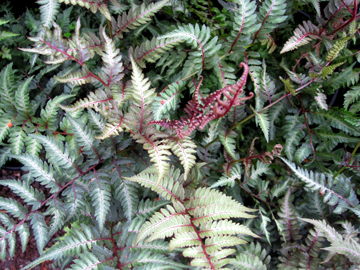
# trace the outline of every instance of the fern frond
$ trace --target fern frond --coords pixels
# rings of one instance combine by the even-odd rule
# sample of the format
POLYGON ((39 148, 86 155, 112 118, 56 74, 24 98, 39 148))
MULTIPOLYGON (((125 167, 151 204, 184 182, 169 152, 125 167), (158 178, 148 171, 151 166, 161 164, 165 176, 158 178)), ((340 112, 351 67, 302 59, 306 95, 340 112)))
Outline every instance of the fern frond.
POLYGON ((61 239, 59 244, 55 245, 50 248, 43 254, 40 257, 21 269, 22 270, 28 269, 33 267, 39 264, 44 261, 59 258, 66 256, 76 254, 76 257, 83 252, 85 252, 95 244, 98 240, 95 238, 91 228, 83 224, 81 224, 80 228, 74 227, 61 239))
POLYGON ((58 108, 59 110, 58 104, 59 104, 65 100, 74 96, 75 95, 59 95, 48 101, 45 108, 41 110, 39 122, 44 126, 52 130, 56 129, 55 125, 54 125, 57 119, 58 108))
POLYGON ((70 153, 70 149, 61 142, 57 141, 53 138, 40 135, 29 134, 29 137, 30 136, 36 139, 43 144, 45 148, 47 151, 47 157, 50 162, 66 169, 72 166, 73 164, 74 159, 70 153))
POLYGON ((319 257, 320 249, 322 246, 322 242, 325 240, 323 236, 324 234, 319 230, 316 231, 311 229, 306 239, 305 240, 306 245, 307 246, 303 245, 303 250, 307 251, 305 252, 301 252, 301 256, 299 259, 299 268, 302 269, 315 269, 313 270, 319 269, 319 268, 321 261, 319 257))
POLYGON ((99 10, 106 18, 107 20, 111 20, 111 16, 106 3, 102 3, 98 1, 95 2, 90 0, 59 0, 60 3, 64 2, 66 4, 78 5, 82 7, 84 7, 91 10, 91 12, 95 13, 99 10))
POLYGON ((179 176, 180 172, 179 170, 175 170, 171 167, 169 171, 162 180, 161 178, 159 185, 157 185, 158 178, 157 173, 143 172, 131 177, 122 177, 126 180, 136 182, 145 187, 150 188, 157 193, 168 200, 174 201, 179 200, 183 200, 185 195, 185 191, 183 187, 177 182, 174 183, 174 178, 176 181, 176 176, 179 176))
POLYGON ((227 133, 221 133, 219 134, 219 138, 224 147, 233 160, 235 160, 237 159, 235 150, 236 148, 235 143, 236 145, 235 137, 236 139, 237 135, 234 131, 230 130, 229 130, 225 132, 227 133))
POLYGON ((24 219, 28 213, 28 211, 26 207, 25 207, 21 204, 13 199, 9 199, 1 197, 0 198, 0 208, 4 210, 8 213, 15 217, 15 218, 24 219))
POLYGON ((139 212, 135 213, 141 217, 148 218, 161 208, 164 207, 170 203, 169 201, 165 200, 152 201, 149 199, 145 200, 147 201, 141 200, 138 207, 138 211, 139 212))
POLYGON ((325 65, 319 73, 309 73, 309 77, 313 79, 318 78, 319 78, 321 75, 322 79, 326 79, 329 75, 333 74, 334 70, 345 63, 347 61, 343 61, 343 62, 338 63, 326 66, 325 65))
POLYGON ((253 267, 253 269, 266 269, 269 264, 271 259, 270 255, 267 255, 267 253, 266 249, 261 246, 261 244, 252 242, 247 245, 245 245, 237 246, 238 252, 236 258, 232 259, 231 260, 229 264, 233 265, 237 267, 241 267, 238 269, 249 269, 246 267, 253 267), (241 268, 242 265, 245 268, 241 268), (252 260, 249 259, 252 258, 252 260))
POLYGON ((303 221, 313 224, 316 228, 324 233, 325 237, 331 244, 331 246, 323 249, 333 252, 344 255, 349 258, 349 260, 355 263, 360 264, 360 244, 348 238, 344 239, 342 235, 339 233, 324 220, 320 220, 306 219, 304 217, 303 221))
POLYGON ((5 230, 1 225, 0 227, 0 234, 2 238, 1 237, 0 246, 0 260, 1 258, 4 262, 8 251, 11 258, 15 255, 16 240, 15 233, 7 234, 7 230, 5 230), (7 243, 9 247, 7 249, 7 243), (4 235, 6 235, 5 237, 4 239, 4 235))
POLYGON ((14 127, 12 130, 12 131, 9 136, 9 140, 8 141, 10 144, 12 151, 13 154, 18 155, 22 154, 25 143, 26 134, 21 127, 14 127))
POLYGON ((99 77, 105 82, 107 87, 111 89, 120 81, 121 81, 124 75, 123 73, 122 56, 120 50, 115 47, 115 41, 114 41, 106 35, 105 28, 102 28, 102 35, 105 41, 103 47, 102 58, 104 66, 102 69, 102 73, 99 74, 99 77))
POLYGON ((173 83, 167 87, 169 88, 165 90, 165 91, 154 97, 155 103, 154 101, 153 106, 154 120, 159 120, 168 115, 167 113, 171 110, 176 110, 180 101, 181 92, 185 86, 187 84, 183 81, 179 81, 174 83, 173 83))
POLYGON ((259 113, 255 111, 254 111, 257 117, 259 125, 260 125, 262 131, 263 131, 266 141, 269 142, 269 131, 270 125, 268 117, 268 113, 267 112, 263 112, 259 113))
POLYGON ((39 190, 33 188, 32 186, 28 186, 26 182, 19 181, 13 180, 2 180, 1 182, 0 180, 0 185, 3 185, 8 187, 16 194, 24 200, 24 202, 28 204, 33 206, 33 210, 34 210, 38 209, 41 205, 42 200, 44 199, 44 195, 38 191, 39 190))
POLYGON ((280 54, 297 49, 301 46, 308 44, 311 40, 317 39, 321 39, 320 31, 318 27, 314 25, 311 21, 306 22, 304 20, 303 25, 299 25, 299 27, 294 30, 294 34, 284 45, 284 46, 281 51, 280 54))
MULTIPOLYGON (((205 66, 205 51, 204 47, 210 38, 210 28, 203 25, 201 29, 199 25, 197 24, 196 23, 195 27, 191 24, 190 24, 186 26, 179 26, 177 30, 175 30, 172 32, 162 36, 160 38, 164 39, 166 38, 170 38, 174 39, 179 38, 190 44, 194 48, 200 47, 200 52, 202 67, 203 70, 205 66)), ((192 59, 193 63, 195 59, 192 59)))
MULTIPOLYGON (((251 42, 250 36, 260 29, 261 24, 257 22, 256 9, 256 2, 249 0, 239 0, 235 2, 238 6, 235 12, 235 15, 233 29, 230 36, 227 38, 229 43, 227 46, 230 47, 228 52, 235 51, 236 53, 240 52, 238 47, 243 48, 247 47, 251 42)), ((230 2, 226 4, 230 4, 230 2)))
POLYGON ((266 34, 268 34, 276 28, 282 23, 284 23, 287 19, 287 15, 285 15, 287 6, 287 2, 284 0, 265 0, 263 4, 262 4, 258 13, 258 20, 261 24, 260 28, 255 34, 254 41, 257 37, 259 40, 263 40, 267 39, 266 34))
POLYGON ((49 231, 48 233, 50 239, 59 229, 61 229, 64 224, 65 218, 65 207, 64 203, 61 200, 57 199, 53 199, 55 200, 50 200, 47 204, 48 206, 47 213, 51 214, 52 218, 49 225, 49 231))
POLYGON ((41 144, 35 139, 30 137, 26 137, 25 140, 25 148, 26 146, 25 152, 30 155, 33 156, 39 156, 40 153, 42 148, 41 144))
POLYGON ((299 179, 303 181, 310 190, 315 191, 321 191, 324 195, 324 202, 325 202, 332 206, 335 205, 334 213, 341 213, 345 211, 348 206, 354 207, 359 204, 359 202, 352 187, 350 179, 342 177, 338 177, 337 180, 333 180, 331 176, 328 176, 327 181, 324 174, 310 172, 304 169, 298 167, 294 164, 289 162, 283 158, 279 157, 293 172, 299 179))
MULTIPOLYGON (((35 37, 28 37, 31 41, 35 42, 34 48, 20 48, 20 50, 49 56, 48 60, 45 61, 45 63, 50 64, 58 64, 63 62, 67 60, 72 60, 78 63, 83 66, 86 61, 95 56, 96 47, 90 47, 87 38, 90 36, 80 36, 80 21, 79 17, 75 26, 75 33, 70 41, 62 38, 62 29, 54 22, 54 29, 52 33, 47 27, 43 27, 43 34, 39 36, 35 37)), ((94 78, 97 78, 94 74, 90 73, 94 78)))
POLYGON ((184 181, 186 181, 187 177, 188 173, 189 175, 190 170, 196 162, 196 158, 193 154, 197 152, 196 150, 197 146, 196 145, 189 137, 184 137, 182 140, 172 137, 169 138, 170 142, 170 148, 173 153, 179 158, 180 162, 184 169, 184 181))
MULTIPOLYGON (((73 262, 74 262, 71 266, 71 270, 88 270, 92 269, 96 270, 100 269, 102 262, 92 253, 90 252, 83 252, 85 253, 81 253, 80 258, 74 260, 73 262)), ((111 269, 115 269, 113 268, 109 268, 109 270, 111 269)))
POLYGON ((140 114, 135 116, 138 117, 138 123, 134 123, 128 122, 132 125, 132 129, 138 130, 140 134, 142 133, 146 123, 144 123, 149 116, 148 107, 153 103, 153 99, 155 95, 154 89, 150 89, 150 82, 148 78, 145 78, 142 72, 135 62, 135 61, 131 55, 131 59, 133 71, 132 74, 132 83, 133 87, 132 96, 133 97, 132 101, 134 105, 138 107, 138 111, 136 107, 133 111, 140 114))
POLYGON ((15 94, 16 107, 20 116, 18 117, 25 120, 34 115, 34 113, 31 107, 30 102, 29 94, 27 89, 29 85, 33 78, 34 77, 30 77, 22 83, 20 85, 15 94))
POLYGON ((86 108, 93 108, 95 111, 100 112, 104 112, 106 111, 106 107, 110 108, 114 106, 111 102, 113 99, 108 93, 101 89, 98 89, 94 92, 90 92, 88 96, 85 98, 76 102, 76 103, 70 106, 64 106, 59 104, 59 107, 64 110, 69 112, 73 112, 86 108))
POLYGON ((48 228, 46 224, 44 215, 38 212, 34 212, 36 213, 31 214, 29 218, 31 227, 33 231, 37 245, 40 256, 43 252, 44 248, 49 240, 48 233, 48 228))
POLYGON ((245 212, 252 212, 257 211, 244 206, 231 199, 226 195, 221 193, 217 190, 208 188, 199 188, 189 193, 188 198, 189 196, 190 200, 185 202, 185 207, 188 209, 192 209, 188 212, 193 216, 192 222, 197 226, 202 223, 207 221, 220 219, 227 218, 237 217, 246 218, 251 218, 256 217, 245 212))
POLYGON ((336 40, 334 45, 331 50, 330 50, 326 56, 326 61, 331 62, 329 61, 333 61, 346 46, 347 45, 347 41, 353 37, 345 37, 338 40, 336 40))
POLYGON ((9 114, 12 112, 16 112, 15 97, 15 91, 16 87, 14 79, 14 72, 12 68, 13 63, 9 63, 5 68, 3 68, 0 74, 0 94, 1 98, 0 100, 1 108, 7 110, 9 114))
POLYGON ((81 121, 73 119, 69 114, 67 117, 67 119, 71 125, 71 129, 74 135, 76 141, 79 147, 82 147, 82 152, 85 154, 96 153, 99 159, 101 159, 96 149, 96 148, 99 144, 99 141, 96 141, 93 134, 90 131, 81 121))
POLYGON ((160 39, 154 37, 153 39, 145 41, 135 48, 131 47, 129 49, 129 55, 133 55, 134 59, 138 65, 142 68, 146 68, 145 62, 155 63, 156 60, 160 59, 165 52, 171 49, 183 40, 179 38, 171 39, 160 39))
POLYGON ((60 3, 56 0, 37 0, 37 3, 42 6, 40 6, 41 20, 42 24, 46 27, 50 27, 52 24, 54 20, 56 15, 58 14, 60 7, 60 3))
POLYGON ((308 115, 309 124, 315 123, 318 124, 322 124, 326 122, 329 125, 350 134, 351 135, 355 136, 359 136, 360 135, 360 131, 352 124, 345 120, 348 116, 342 111, 331 108, 327 111, 321 110, 313 111, 310 113, 308 115))
MULTIPOLYGON (((115 196, 120 202, 123 209, 125 215, 128 220, 131 221, 135 214, 138 209, 139 200, 137 192, 138 192, 138 184, 127 180, 124 180, 122 176, 121 170, 116 160, 113 160, 114 165, 115 169, 111 176, 112 182, 115 182, 115 196)), ((140 206, 139 209, 140 212, 140 206)), ((143 208, 144 213, 145 212, 143 208)))
POLYGON ((240 180, 242 176, 241 168, 238 162, 233 167, 232 165, 231 171, 226 174, 222 174, 224 175, 210 187, 213 188, 221 186, 225 186, 227 185, 231 187, 232 187, 235 185, 235 181, 238 180, 240 180))
POLYGON ((297 220, 297 219, 294 207, 291 202, 291 191, 289 188, 287 192, 285 195, 284 200, 281 206, 280 212, 278 212, 279 217, 281 217, 280 222, 283 224, 284 228, 282 232, 284 237, 285 237, 284 242, 288 242, 289 241, 293 242, 298 240, 301 239, 301 235, 299 234, 299 230, 298 230, 300 226, 297 220))
POLYGON ((99 231, 102 232, 104 228, 105 222, 106 217, 110 209, 111 193, 110 194, 111 189, 109 181, 109 175, 103 172, 99 172, 94 170, 93 176, 94 178, 90 187, 91 192, 90 195, 92 199, 92 206, 96 209, 95 216, 99 227, 99 231))
POLYGON ((35 181, 38 181, 44 185, 49 188, 51 188, 51 192, 55 192, 59 190, 59 188, 61 185, 57 183, 54 177, 54 174, 53 169, 51 165, 47 165, 47 163, 42 161, 37 157, 31 156, 27 154, 23 154, 25 155, 11 156, 11 157, 15 158, 22 162, 25 166, 24 170, 25 169, 31 172, 32 175, 35 179, 35 181))
POLYGON ((119 132, 123 132, 123 128, 121 127, 122 123, 123 117, 120 117, 120 119, 111 119, 111 122, 106 123, 106 124, 102 131, 102 134, 95 137, 96 139, 103 140, 111 136, 118 135, 121 133, 119 132))
POLYGON ((353 87, 345 93, 344 98, 344 108, 350 111, 350 112, 357 113, 359 110, 360 112, 360 88, 359 86, 355 86, 353 87), (349 107, 350 105, 350 109, 349 107))
POLYGON ((129 32, 129 30, 134 29, 142 24, 144 24, 150 21, 152 16, 168 3, 169 0, 163 0, 158 2, 149 4, 147 7, 145 3, 135 9, 131 9, 128 13, 124 12, 121 16, 118 17, 117 22, 112 18, 111 20, 113 35, 123 39, 123 33, 129 32))
POLYGON ((75 72, 62 77, 60 77, 54 76, 54 77, 58 82, 63 83, 70 83, 74 85, 82 85, 95 82, 95 79, 90 75, 89 70, 85 64, 82 67, 82 69, 75 72))
POLYGON ((157 175, 158 179, 156 183, 156 185, 158 185, 163 177, 164 177, 167 171, 168 171, 169 165, 168 161, 170 160, 168 156, 172 154, 167 150, 170 149, 170 145, 165 145, 166 141, 156 140, 157 138, 156 136, 150 137, 145 135, 143 136, 139 135, 135 135, 133 138, 139 143, 143 144, 144 149, 148 151, 150 157, 157 171, 157 175))
MULTIPOLYGON (((89 188, 83 184, 80 183, 80 180, 77 180, 75 183, 63 191, 63 194, 66 195, 65 208, 65 223, 71 220, 78 220, 78 219, 80 215, 89 205, 89 204, 86 197, 90 192, 89 188)), ((92 174, 88 174, 89 177, 92 174)))
POLYGON ((293 161, 298 164, 301 164, 305 159, 309 157, 309 156, 312 152, 313 151, 311 146, 309 142, 308 141, 304 143, 299 147, 298 147, 294 155, 293 161))
POLYGON ((147 236, 152 235, 147 241, 151 241, 157 239, 163 239, 166 237, 172 236, 175 233, 181 233, 195 231, 191 224, 190 217, 185 213, 179 213, 172 207, 169 205, 165 208, 161 209, 161 211, 154 214, 142 227, 136 239, 135 244, 147 237, 147 236))
POLYGON ((134 269, 138 269, 140 268, 146 270, 153 270, 157 269, 162 270, 179 270, 188 268, 188 265, 186 265, 182 264, 170 259, 161 254, 155 254, 151 251, 143 250, 144 251, 135 252, 130 254, 128 259, 130 263, 134 266, 134 269))

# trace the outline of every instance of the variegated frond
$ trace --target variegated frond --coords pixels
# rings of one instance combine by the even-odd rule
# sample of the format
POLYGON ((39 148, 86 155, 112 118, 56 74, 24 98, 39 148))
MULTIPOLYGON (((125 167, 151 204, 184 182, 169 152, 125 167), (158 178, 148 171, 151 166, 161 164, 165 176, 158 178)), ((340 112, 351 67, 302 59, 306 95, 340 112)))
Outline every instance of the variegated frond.
MULTIPOLYGON (((190 44, 194 48, 200 48, 199 56, 202 64, 201 67, 203 70, 205 67, 205 47, 211 37, 210 32, 210 28, 204 25, 200 28, 198 24, 193 25, 189 24, 185 26, 180 26, 174 31, 164 35, 158 38, 165 39, 169 38, 174 39, 180 39, 190 44)), ((215 48, 220 49, 214 44, 211 49, 215 48)), ((198 56, 197 53, 193 53, 192 56, 198 56)), ((193 62, 196 59, 192 59, 193 62)), ((211 48, 207 48, 208 50, 211 48)))
POLYGON ((52 137, 42 136, 44 135, 39 135, 29 134, 30 137, 34 138, 40 142, 45 148, 47 153, 47 157, 50 162, 64 169, 67 169, 72 166, 76 156, 75 157, 75 152, 73 151, 66 145, 52 137))
POLYGON ((162 57, 165 52, 171 49, 176 45, 180 43, 182 40, 181 38, 177 38, 159 39, 158 37, 154 37, 151 41, 147 40, 142 43, 134 48, 132 47, 129 48, 129 55, 133 55, 134 59, 138 65, 142 68, 146 68, 145 62, 153 63, 162 57))
POLYGON ((99 10, 106 18, 107 20, 111 20, 111 16, 109 11, 108 8, 106 1, 104 2, 106 3, 102 3, 102 0, 57 0, 61 3, 63 2, 66 4, 78 5, 82 7, 84 7, 90 10, 94 13, 95 13, 99 10))
POLYGON ((154 97, 155 102, 153 104, 153 112, 154 118, 155 120, 159 120, 169 115, 169 112, 178 108, 180 101, 181 93, 184 89, 186 85, 187 84, 183 81, 178 81, 169 85, 167 89, 158 95, 154 97))
POLYGON ((285 43, 280 53, 282 54, 283 53, 294 50, 300 47, 301 46, 308 44, 311 40, 318 39, 322 39, 322 38, 326 33, 325 31, 321 32, 320 32, 319 28, 310 21, 304 21, 302 26, 301 24, 300 26, 293 31, 294 35, 285 43))
POLYGON ((300 226, 296 216, 296 213, 293 205, 291 201, 291 189, 290 187, 284 197, 280 210, 278 214, 281 219, 279 220, 282 225, 283 223, 283 229, 282 233, 284 238, 283 241, 286 242, 294 242, 300 239, 301 239, 301 235, 299 234, 299 230, 298 230, 300 226))
POLYGON ((59 107, 66 111, 70 112, 74 112, 83 109, 88 108, 92 108, 96 111, 101 113, 106 116, 106 111, 110 109, 114 109, 118 107, 117 106, 116 104, 113 100, 113 98, 108 92, 103 90, 99 88, 94 92, 90 92, 88 96, 85 98, 76 102, 76 103, 70 106, 64 106, 59 104, 59 107))
POLYGON ((169 0, 164 0, 158 2, 147 5, 144 3, 140 6, 134 9, 131 9, 128 13, 124 12, 123 14, 118 17, 117 21, 113 18, 111 18, 112 32, 112 36, 116 36, 122 38, 124 33, 128 32, 132 29, 134 29, 141 25, 146 23, 150 21, 152 16, 168 3, 169 0))
POLYGON ((236 148, 236 142, 235 140, 237 136, 237 134, 235 131, 229 130, 225 132, 222 132, 219 134, 219 138, 224 147, 226 151, 231 157, 234 160, 238 159, 237 158, 237 153, 235 152, 236 148))
POLYGON ((95 137, 97 139, 103 140, 111 136, 119 135, 120 133, 120 132, 124 131, 123 127, 122 126, 123 117, 119 114, 114 114, 114 116, 109 118, 108 121, 102 131, 102 134, 95 137))
POLYGON ((106 83, 106 87, 112 88, 117 86, 117 84, 121 81, 124 76, 123 71, 122 56, 119 49, 115 48, 115 41, 108 37, 105 32, 105 28, 102 29, 102 35, 105 41, 103 47, 103 51, 101 55, 105 67, 102 67, 102 71, 98 76, 106 83))
POLYGON ((46 27, 51 27, 56 15, 58 14, 60 7, 60 5, 58 1, 56 0, 37 0, 37 4, 41 5, 39 9, 40 9, 41 15, 41 23, 46 27))
POLYGON ((166 209, 162 209, 151 217, 141 228, 135 243, 137 243, 148 237, 147 241, 152 241, 156 239, 162 239, 166 237, 171 237, 169 248, 171 250, 184 247, 183 256, 192 258, 191 263, 192 266, 200 266, 206 269, 221 269, 228 261, 226 257, 235 252, 235 249, 224 249, 222 248, 247 243, 240 236, 247 236, 258 237, 246 226, 227 220, 232 217, 237 218, 250 218, 255 217, 246 213, 253 210, 245 207, 231 198, 215 190, 208 188, 200 188, 196 190, 190 189, 185 195, 179 176, 179 172, 172 172, 172 168, 158 186, 154 186, 156 176, 151 168, 141 173, 125 180, 135 181, 146 187, 149 187, 160 195, 172 201, 172 206, 168 205, 166 209))
POLYGON ((285 15, 288 8, 291 8, 291 3, 289 3, 285 0, 265 0, 262 4, 257 15, 258 22, 261 23, 260 29, 256 32, 253 40, 263 40, 267 39, 266 33, 267 34, 271 33, 274 29, 278 27, 288 19, 288 15, 285 15))
POLYGON ((240 180, 242 177, 242 173, 241 168, 239 163, 235 163, 231 168, 231 170, 224 173, 222 177, 212 185, 211 184, 211 188, 212 188, 223 186, 227 186, 225 185, 232 187, 235 185, 235 181, 238 180, 240 180))
POLYGON ((73 253, 78 256, 84 252, 87 252, 94 245, 98 242, 97 237, 100 233, 95 229, 90 227, 84 224, 78 224, 73 227, 62 237, 57 245, 54 245, 50 248, 41 256, 20 270, 30 269, 44 261, 49 260, 54 260, 73 253))
POLYGON ((194 231, 193 227, 190 220, 190 216, 186 212, 184 208, 178 207, 177 208, 167 205, 167 208, 162 208, 160 212, 155 213, 150 219, 150 221, 148 221, 142 226, 140 231, 135 242, 135 244, 139 242, 149 236, 151 237, 145 241, 149 242, 158 239, 163 239, 166 237, 170 237, 174 235, 174 233, 184 233, 194 231))
MULTIPOLYGON (((184 246, 183 256, 192 258, 191 263, 192 266, 200 266, 206 269, 220 269, 229 262, 225 258, 236 251, 233 249, 222 249, 225 247, 229 247, 246 243, 241 237, 243 235, 258 237, 246 226, 234 223, 227 219, 231 217, 242 218, 250 218, 255 217, 246 213, 253 210, 243 206, 231 198, 215 190, 208 188, 200 188, 196 190, 190 189, 183 200, 167 193, 168 198, 172 198, 173 205, 161 210, 153 215, 147 223, 141 228, 136 243, 150 236, 146 241, 150 241, 167 237, 171 237, 169 248, 171 250, 184 246)), ((177 187, 178 184, 177 179, 169 178, 172 182, 171 186, 177 187)), ((136 179, 140 184, 147 181, 148 176, 144 179, 136 179)), ((165 193, 159 188, 153 188, 153 190, 165 193)))
POLYGON ((283 68, 289 77, 291 81, 295 82, 296 83, 301 85, 305 84, 311 80, 312 79, 308 76, 302 73, 297 73, 293 71, 292 71, 288 68, 284 62, 285 61, 281 61, 280 66, 281 67, 283 68))
POLYGON ((198 151, 196 150, 197 146, 189 137, 185 137, 182 139, 175 138, 170 136, 169 140, 170 148, 173 153, 179 158, 180 162, 184 169, 184 180, 186 181, 191 168, 196 162, 196 157, 194 154, 198 151))
POLYGON ((151 83, 148 78, 145 78, 141 70, 135 62, 132 56, 130 56, 131 59, 133 72, 132 73, 132 105, 127 116, 124 120, 125 124, 134 132, 141 134, 146 130, 146 124, 150 121, 152 108, 152 104, 154 101, 155 93, 155 89, 150 87, 151 83))
POLYGON ((75 72, 62 77, 60 77, 54 76, 54 77, 58 82, 63 83, 70 83, 74 85, 81 85, 95 82, 95 78, 94 77, 90 75, 89 70, 86 64, 85 63, 82 67, 82 69, 75 72))
POLYGON ((122 82, 121 80, 120 82, 113 86, 112 87, 110 90, 111 90, 114 101, 116 102, 119 108, 123 105, 123 103, 131 98, 132 94, 132 82, 130 81, 122 82))
POLYGON ((251 35, 255 33, 260 28, 261 24, 257 22, 256 9, 257 7, 256 2, 249 0, 237 0, 236 2, 239 6, 234 13, 235 18, 234 19, 233 29, 231 33, 227 39, 229 40, 225 47, 229 47, 228 51, 229 53, 233 51, 237 54, 241 52, 241 50, 245 50, 246 46, 251 45, 251 35))
POLYGON ((180 170, 173 167, 170 167, 168 171, 165 175, 160 181, 159 185, 156 185, 158 177, 155 167, 150 167, 144 171, 134 176, 130 177, 123 177, 124 179, 129 181, 136 182, 145 187, 149 188, 164 198, 171 201, 183 201, 185 197, 185 191, 181 183, 182 179, 180 170))
POLYGON ((94 56, 94 51, 89 47, 86 39, 82 35, 80 38, 80 21, 78 18, 75 28, 75 33, 72 39, 67 40, 62 38, 62 31, 60 27, 54 22, 54 29, 52 33, 48 28, 44 27, 42 35, 35 37, 29 37, 30 40, 34 42, 34 48, 20 48, 21 50, 29 52, 36 53, 49 56, 48 60, 45 61, 45 63, 50 64, 56 64, 61 63, 67 60, 72 60, 77 62, 81 65, 88 60, 94 56))
POLYGON ((339 214, 345 211, 350 207, 353 208, 359 204, 359 200, 358 200, 354 190, 353 191, 351 180, 341 175, 334 179, 329 175, 326 178, 325 174, 309 171, 305 169, 299 167, 283 158, 279 157, 292 171, 301 181, 303 181, 310 190, 320 192, 324 195, 323 201, 331 206, 336 206, 333 212, 339 214))
POLYGON ((333 256, 333 253, 336 253, 344 255, 351 261, 356 264, 360 264, 360 244, 352 239, 348 237, 345 238, 332 227, 324 220, 304 219, 300 219, 306 222, 313 224, 316 228, 324 233, 326 239, 330 242, 331 246, 330 247, 322 248, 329 251, 328 257, 324 260, 327 261, 333 256))
POLYGON ((197 226, 202 223, 213 220, 233 218, 252 218, 256 217, 245 212, 253 212, 257 210, 246 207, 236 201, 230 197, 222 193, 217 190, 209 188, 197 188, 199 189, 187 191, 190 192, 185 196, 190 199, 185 202, 185 206, 188 210, 189 214, 193 216, 192 222, 197 226))
POLYGON ((137 134, 133 135, 133 139, 134 138, 138 144, 139 143, 143 144, 143 148, 148 151, 150 157, 151 162, 153 162, 156 169, 158 178, 155 184, 157 186, 168 171, 171 152, 169 150, 170 146, 165 139, 168 135, 163 134, 155 129, 153 128, 148 128, 147 131, 149 133, 143 135, 137 134))

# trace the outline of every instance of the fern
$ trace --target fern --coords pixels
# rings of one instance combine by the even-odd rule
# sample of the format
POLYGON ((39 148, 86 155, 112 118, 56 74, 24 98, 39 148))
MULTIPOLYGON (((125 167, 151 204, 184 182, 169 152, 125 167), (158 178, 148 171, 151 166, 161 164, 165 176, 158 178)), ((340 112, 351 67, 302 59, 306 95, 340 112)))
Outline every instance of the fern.
POLYGON ((183 252, 184 256, 193 258, 192 265, 199 265, 205 267, 211 267, 216 269, 227 263, 221 259, 234 251, 227 249, 228 253, 221 252, 221 248, 227 246, 244 243, 244 240, 229 235, 237 233, 255 236, 249 229, 242 225, 237 225, 225 219, 216 222, 216 220, 232 217, 244 217, 249 218, 253 217, 244 211, 253 211, 241 205, 224 195, 221 196, 217 191, 204 188, 185 194, 183 187, 179 184, 178 179, 171 177, 165 177, 158 185, 156 182, 157 176, 153 173, 142 173, 133 177, 124 179, 136 182, 150 188, 169 199, 173 202, 173 206, 168 206, 160 212, 155 213, 148 223, 147 221, 138 236, 136 242, 140 241, 150 235, 147 241, 173 236, 169 246, 170 250, 179 247, 187 247, 183 252), (217 237, 222 235, 225 239, 226 234, 226 242, 222 243, 217 241, 217 237), (218 248, 212 247, 217 242, 218 248), (185 195, 189 196, 187 201, 185 195), (202 201, 202 197, 207 199, 202 201))
POLYGON ((325 202, 332 206, 336 204, 336 208, 334 210, 335 213, 341 213, 345 211, 347 207, 355 207, 359 202, 352 188, 350 179, 346 179, 345 177, 339 178, 334 181, 330 175, 326 182, 325 181, 326 179, 324 174, 310 172, 310 173, 306 170, 297 168, 295 165, 290 163, 284 159, 282 159, 289 167, 300 180, 304 181, 306 185, 310 190, 315 191, 319 191, 323 194, 325 202), (328 182, 327 184, 324 183, 328 182))
POLYGON ((54 21, 56 15, 58 14, 60 5, 58 1, 52 0, 37 0, 37 3, 41 5, 40 9, 41 13, 41 20, 42 24, 46 27, 51 27, 51 26, 54 21))
POLYGON ((119 14, 118 20, 111 19, 112 27, 114 34, 111 36, 117 36, 122 39, 124 33, 128 32, 131 29, 133 29, 140 25, 145 23, 151 20, 150 17, 154 15, 158 11, 165 5, 167 4, 168 0, 164 0, 156 3, 153 3, 147 6, 144 3, 140 6, 134 9, 129 11, 126 15, 125 11, 121 17, 119 14))
POLYGON ((0 260, 18 256, 17 245, 26 250, 30 239, 34 239, 40 256, 22 269, 32 268, 46 261, 54 261, 54 267, 65 269, 271 269, 357 269, 359 262, 357 251, 359 243, 358 230, 360 211, 358 198, 359 154, 358 77, 358 2, 353 0, 301 1, 268 0, 262 1, 239 0, 232 2, 219 1, 220 5, 202 0, 139 2, 134 1, 64 0, 57 1, 40 1, 40 14, 30 10, 18 19, 13 17, 7 4, 0 7, 4 14, 0 32, 19 34, 0 41, 3 68, 0 74, 0 163, 6 171, 15 159, 23 165, 24 174, 18 179, 4 179, 0 185, 11 191, 0 196, 0 260), (308 218, 319 218, 314 229, 307 225, 308 218))
POLYGON ((324 233, 325 237, 331 244, 331 246, 323 249, 330 251, 338 253, 344 255, 350 259, 353 263, 359 263, 359 245, 356 241, 351 241, 351 239, 344 239, 342 235, 337 232, 334 228, 328 225, 326 221, 321 221, 309 219, 301 219, 316 226, 316 228, 324 233), (340 242, 341 244, 341 248, 339 248, 340 242))
POLYGON ((320 29, 316 26, 310 21, 306 22, 304 20, 303 25, 304 26, 300 25, 297 29, 294 30, 294 36, 291 37, 285 44, 280 53, 284 53, 299 48, 299 47, 307 44, 312 40, 317 39, 321 39, 320 29))

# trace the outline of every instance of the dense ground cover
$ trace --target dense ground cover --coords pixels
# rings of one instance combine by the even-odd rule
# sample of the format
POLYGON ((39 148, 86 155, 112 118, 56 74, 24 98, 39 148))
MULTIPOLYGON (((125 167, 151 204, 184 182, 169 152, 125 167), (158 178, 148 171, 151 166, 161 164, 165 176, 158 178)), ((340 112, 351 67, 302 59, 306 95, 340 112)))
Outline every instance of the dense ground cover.
POLYGON ((232 1, 130 1, 38 0, 39 9, 30 9, 19 17, 12 15, 10 4, 0 5, 0 165, 5 172, 15 166, 24 170, 21 175, 6 174, 0 182, 0 259, 5 262, 36 245, 38 256, 32 252, 23 268, 55 266, 63 269, 358 269, 360 263, 359 222, 359 182, 360 110, 358 30, 360 13, 357 0, 303 1, 268 0, 262 1, 242 0, 232 1))

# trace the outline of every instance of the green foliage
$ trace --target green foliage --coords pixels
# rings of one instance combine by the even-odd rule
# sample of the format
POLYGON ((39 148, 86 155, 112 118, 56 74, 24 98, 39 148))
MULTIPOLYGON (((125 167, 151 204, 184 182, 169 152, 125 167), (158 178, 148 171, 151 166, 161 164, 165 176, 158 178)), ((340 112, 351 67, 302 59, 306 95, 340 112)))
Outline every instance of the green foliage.
POLYGON ((358 2, 353 0, 305 1, 266 0, 262 1, 241 0, 215 3, 202 0, 140 2, 132 1, 39 0, 40 15, 28 10, 17 23, 6 4, 0 7, 6 13, 0 20, 0 45, 4 45, 0 83, 0 166, 9 166, 16 159, 27 173, 19 179, 5 179, 0 183, 21 199, 0 197, 0 260, 14 257, 17 243, 25 250, 30 237, 34 237, 40 257, 22 268, 30 269, 49 259, 63 269, 304 269, 357 269, 360 263, 358 230, 360 213, 358 182, 359 176, 359 103, 358 2), (306 22, 298 19, 302 16, 308 17, 306 22))

